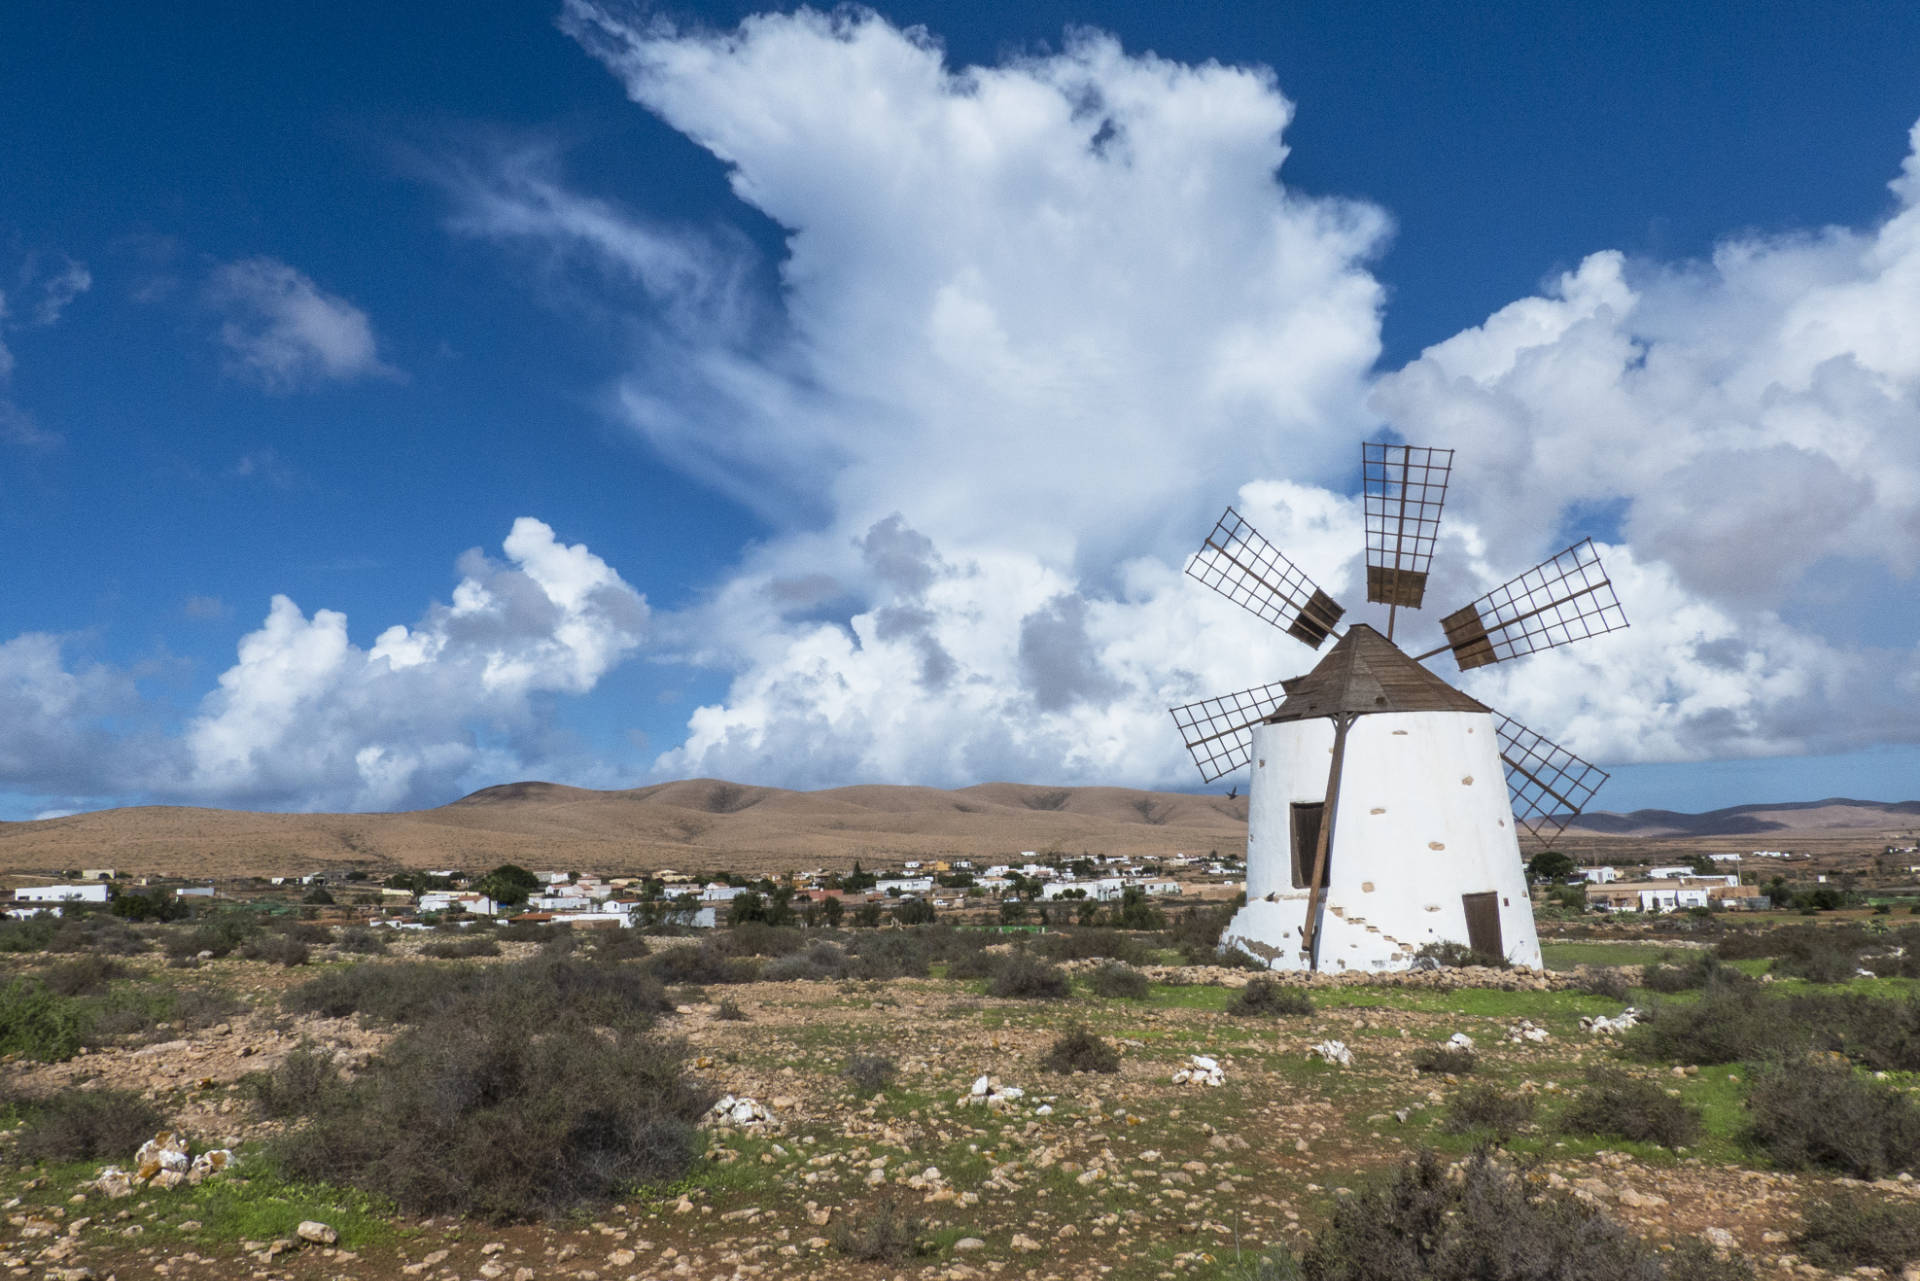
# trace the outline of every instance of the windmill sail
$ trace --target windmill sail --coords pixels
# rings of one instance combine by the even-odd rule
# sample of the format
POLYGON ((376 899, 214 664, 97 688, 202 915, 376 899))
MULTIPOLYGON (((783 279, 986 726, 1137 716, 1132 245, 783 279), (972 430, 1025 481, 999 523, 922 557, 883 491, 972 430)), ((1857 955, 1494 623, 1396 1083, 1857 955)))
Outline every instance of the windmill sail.
POLYGON ((1552 842, 1582 810, 1610 775, 1532 731, 1511 718, 1495 712, 1501 758, 1506 770, 1511 806, 1516 822, 1542 842, 1552 842))
POLYGON ((1230 507, 1185 569, 1188 575, 1286 633, 1317 649, 1336 625, 1345 611, 1230 507))
MULTIPOLYGON (((1447 642, 1461 670, 1468 670, 1566 644, 1629 626, 1621 606, 1589 537, 1442 619, 1447 642)), ((1419 657, 1424 658, 1442 652, 1439 648, 1419 657)))
POLYGON ((1251 757, 1251 729, 1275 711, 1288 694, 1284 683, 1273 683, 1169 709, 1203 777, 1209 783, 1247 764, 1251 757))
POLYGON ((1367 601, 1398 607, 1420 608, 1423 600, 1451 470, 1452 450, 1363 442, 1363 495, 1366 531, 1367 601))

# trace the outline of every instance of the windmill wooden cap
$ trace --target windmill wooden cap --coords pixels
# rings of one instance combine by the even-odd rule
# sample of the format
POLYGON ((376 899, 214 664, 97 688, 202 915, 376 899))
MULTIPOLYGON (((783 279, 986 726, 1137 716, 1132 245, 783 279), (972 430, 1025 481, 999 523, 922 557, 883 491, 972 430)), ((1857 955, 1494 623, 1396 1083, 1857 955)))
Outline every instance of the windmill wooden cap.
POLYGON ((1357 623, 1350 626, 1331 651, 1306 675, 1284 683, 1288 696, 1267 720, 1272 723, 1349 714, 1431 711, 1490 712, 1489 708, 1446 683, 1370 626, 1357 623))

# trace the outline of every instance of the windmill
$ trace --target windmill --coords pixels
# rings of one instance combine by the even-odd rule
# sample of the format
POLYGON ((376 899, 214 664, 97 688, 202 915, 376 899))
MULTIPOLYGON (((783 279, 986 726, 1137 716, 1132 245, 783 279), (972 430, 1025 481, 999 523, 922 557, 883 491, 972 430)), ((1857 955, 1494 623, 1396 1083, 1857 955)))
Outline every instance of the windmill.
POLYGON ((1392 641, 1400 610, 1422 608, 1452 466, 1453 450, 1370 442, 1362 446, 1367 601, 1388 606, 1387 633, 1357 622, 1339 630, 1345 609, 1230 507, 1187 566, 1187 574, 1316 651, 1334 637, 1334 647, 1305 675, 1170 709, 1205 782, 1251 765, 1247 899, 1222 938, 1279 969, 1405 969, 1423 944, 1453 941, 1537 967, 1540 957, 1515 828, 1523 825, 1542 842, 1557 836, 1607 779, 1606 772, 1456 689, 1422 664, 1447 653, 1463 672, 1624 628, 1628 622, 1590 539, 1579 542, 1441 619, 1445 644, 1411 657, 1392 641))

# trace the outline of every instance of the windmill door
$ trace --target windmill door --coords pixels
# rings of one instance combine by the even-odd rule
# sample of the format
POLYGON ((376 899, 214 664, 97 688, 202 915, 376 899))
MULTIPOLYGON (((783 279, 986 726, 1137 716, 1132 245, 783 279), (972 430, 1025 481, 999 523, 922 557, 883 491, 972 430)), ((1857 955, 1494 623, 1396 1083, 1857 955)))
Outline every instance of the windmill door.
POLYGON ((1496 892, 1468 893, 1462 896, 1467 926, 1469 945, 1473 950, 1495 956, 1505 956, 1501 933, 1498 896, 1496 892))

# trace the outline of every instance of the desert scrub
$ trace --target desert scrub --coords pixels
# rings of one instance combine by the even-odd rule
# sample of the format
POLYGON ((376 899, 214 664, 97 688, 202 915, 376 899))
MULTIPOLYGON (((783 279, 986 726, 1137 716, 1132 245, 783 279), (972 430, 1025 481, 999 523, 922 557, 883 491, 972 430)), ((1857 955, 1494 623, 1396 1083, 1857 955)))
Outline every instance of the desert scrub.
POLYGON ((1625 1002, 1630 996, 1630 985, 1625 975, 1620 969, 1611 967, 1583 967, 1573 981, 1573 988, 1582 993, 1625 1002))
POLYGON ((344 1084, 332 1054, 307 1041, 293 1049, 274 1069, 249 1074, 240 1081, 241 1088, 252 1096, 260 1115, 268 1119, 283 1120, 307 1116, 321 1109, 344 1084))
POLYGON ((1089 1073, 1112 1074, 1119 1070, 1119 1056, 1116 1050, 1084 1025, 1076 1024, 1058 1038, 1041 1061, 1041 1066, 1047 1071, 1060 1074, 1089 1073))
POLYGON ((856 1054, 849 1061, 842 1074, 860 1094, 870 1095, 881 1092, 891 1085, 897 1074, 897 1066, 893 1060, 884 1056, 871 1054, 856 1054))
POLYGON ((897 1195, 883 1196, 863 1210, 842 1217, 832 1231, 831 1240, 835 1249, 844 1256, 858 1261, 899 1264, 931 1252, 924 1221, 910 1212, 897 1195))
POLYGON ((731 996, 721 1000, 716 1008, 715 1018, 721 1021, 738 1022, 750 1021, 749 1017, 731 996))
POLYGON ((1285 986, 1270 977, 1256 977, 1238 990, 1225 1006, 1225 1013, 1235 1017, 1261 1017, 1298 1016, 1313 1013, 1313 1004, 1304 989, 1285 986))
POLYGON ((1892 1200, 1855 1189, 1834 1188, 1824 1197, 1812 1199, 1803 1207, 1803 1229, 1793 1239, 1800 1253, 1816 1266, 1839 1272, 1873 1266, 1894 1275, 1910 1262, 1920 1258, 1920 1204, 1892 1200))
POLYGON ((1136 966, 1148 963, 1151 958, 1148 946, 1135 936, 1111 928, 1074 928, 1042 936, 1036 943, 1036 949, 1047 958, 1057 961, 1096 958, 1106 958, 1136 966))
POLYGON ((1420 1073, 1459 1075, 1471 1074, 1477 1062, 1472 1050, 1463 1046, 1424 1046, 1414 1052, 1411 1057, 1412 1066, 1420 1073))
POLYGON ((437 940, 424 943, 420 949, 421 955, 435 959, 469 959, 498 956, 502 953, 498 941, 483 935, 450 940, 437 940))
POLYGON ((1920 1168, 1920 1110, 1896 1088, 1861 1075, 1843 1063, 1824 1059, 1772 1065, 1759 1073, 1747 1098, 1748 1119, 1745 1140, 1784 1169, 1828 1169, 1866 1181, 1920 1168))
MULTIPOLYGON (((1490 1277, 1518 1281, 1750 1281, 1752 1270, 1739 1259, 1719 1260, 1699 1241, 1663 1254, 1572 1194, 1542 1187, 1484 1151, 1469 1157, 1455 1170, 1431 1152, 1421 1153, 1388 1178, 1362 1186, 1334 1203, 1331 1219, 1300 1255, 1298 1275, 1308 1281, 1476 1281, 1490 1277)), ((1285 1278, 1285 1260, 1276 1259, 1272 1277, 1285 1278)))
POLYGON ((759 963, 748 958, 729 955, 718 945, 710 942, 697 945, 681 945, 656 952, 643 962, 643 967, 661 983, 674 986, 741 983, 754 981, 759 975, 759 963))
POLYGON ((86 1008, 78 999, 58 997, 41 982, 19 977, 0 987, 0 1055, 11 1054, 47 1062, 66 1060, 76 1054, 91 1031, 91 1021, 86 1008))
POLYGON ((130 1160, 136 1149, 164 1125, 164 1117, 150 1104, 133 1092, 109 1090, 68 1090, 29 1107, 27 1123, 18 1140, 20 1154, 29 1160, 62 1162, 109 1159, 130 1160))
POLYGON ((1496 1085, 1473 1085, 1457 1092, 1447 1101, 1441 1127, 1450 1134, 1487 1133, 1498 1143, 1504 1143, 1533 1120, 1537 1105, 1531 1096, 1514 1094, 1496 1085))
POLYGON ((1110 961, 1096 968, 1088 978, 1088 986, 1095 995, 1111 999, 1144 1000, 1149 996, 1150 985, 1145 975, 1132 966, 1120 961, 1110 961))
POLYGON ((767 962, 761 973, 762 980, 778 982, 809 980, 820 981, 846 978, 849 973, 849 962, 847 956, 839 947, 823 940, 816 940, 803 951, 782 956, 767 962))
POLYGON ((386 937, 379 931, 363 926, 353 926, 342 929, 335 935, 334 944, 342 953, 361 955, 384 954, 388 946, 386 937))
POLYGON ((66 997, 93 995, 104 992, 112 982, 129 976, 131 972, 127 967, 108 957, 90 954, 50 966, 41 976, 46 988, 57 996, 66 997))
POLYGON ((1695 1143, 1704 1130, 1701 1111, 1670 1095, 1658 1082, 1631 1077, 1618 1069, 1599 1067, 1589 1070, 1587 1085, 1575 1096, 1560 1118, 1560 1128, 1569 1133, 1607 1136, 1677 1148, 1695 1143))
POLYGON ((264 961, 288 967, 306 965, 310 958, 310 944, 293 935, 284 932, 259 935, 243 943, 238 950, 243 959, 264 961))
POLYGON ((988 993, 994 997, 1025 999, 1064 999, 1072 993, 1070 983, 1063 970, 1021 950, 1004 957, 995 965, 988 983, 988 993))
POLYGON ((632 967, 585 964, 565 957, 498 966, 422 1013, 345 1088, 321 1092, 311 1119, 276 1144, 276 1156, 293 1179, 326 1179, 366 1189, 417 1215, 462 1214, 498 1221, 539 1218, 602 1207, 637 1185, 665 1183, 686 1173, 700 1149, 695 1124, 715 1095, 684 1072, 685 1048, 651 1030, 661 1004, 658 985, 632 967))
POLYGON ((1500 969, 1510 968, 1510 962, 1502 955, 1476 950, 1465 944, 1454 941, 1424 943, 1415 953, 1413 968, 1424 970, 1448 968, 1480 967, 1500 969))

